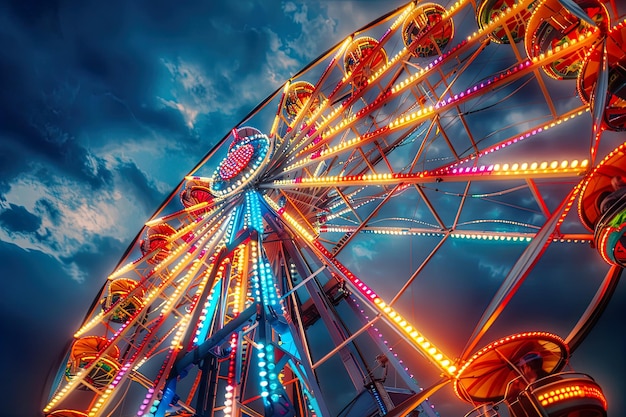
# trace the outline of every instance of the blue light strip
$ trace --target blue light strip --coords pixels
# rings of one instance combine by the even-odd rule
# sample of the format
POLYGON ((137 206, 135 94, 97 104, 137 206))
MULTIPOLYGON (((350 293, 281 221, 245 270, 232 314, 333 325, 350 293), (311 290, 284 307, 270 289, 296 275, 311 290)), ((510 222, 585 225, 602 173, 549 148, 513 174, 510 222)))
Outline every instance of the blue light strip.
POLYGON ((251 227, 255 230, 260 234, 262 234, 264 229, 263 224, 263 218, 261 214, 261 210, 260 205, 258 194, 256 191, 251 190, 246 192, 245 196, 246 204, 246 214, 244 218, 244 226, 251 227))
POLYGON ((211 291, 202 313, 200 317, 201 322, 199 326, 198 330, 194 339, 194 345, 196 346, 206 340, 207 333, 208 333, 211 321, 214 316, 216 311, 217 305, 221 291, 222 280, 221 279, 216 282, 211 291))

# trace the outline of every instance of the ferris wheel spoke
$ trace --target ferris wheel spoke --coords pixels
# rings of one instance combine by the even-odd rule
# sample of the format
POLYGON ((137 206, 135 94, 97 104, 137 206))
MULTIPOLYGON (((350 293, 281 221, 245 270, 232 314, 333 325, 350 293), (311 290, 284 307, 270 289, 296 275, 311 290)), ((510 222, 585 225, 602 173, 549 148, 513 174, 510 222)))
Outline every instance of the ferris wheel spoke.
POLYGON ((572 351, 576 350, 587 336, 602 313, 613 295, 624 269, 614 264, 607 273, 601 285, 598 289, 593 299, 579 320, 569 333, 565 340, 572 351))
POLYGON ((560 205, 552 214, 537 234, 536 238, 530 243, 508 274, 479 321, 468 341, 460 357, 464 361, 475 349, 480 340, 506 306, 520 286, 541 255, 547 248, 553 238, 555 231, 562 221, 563 217, 571 207, 573 199, 576 195, 577 189, 573 189, 567 197, 562 201, 560 205))
MULTIPOLYGON (((610 235, 604 226, 618 221, 600 213, 613 176, 626 173, 619 146, 595 167, 597 158, 625 123, 622 63, 626 21, 609 29, 607 8, 594 0, 459 1, 446 7, 434 3, 410 2, 352 33, 272 92, 209 151, 146 222, 90 308, 61 371, 67 379, 56 384, 45 417, 65 417, 65 406, 73 417, 91 417, 130 413, 124 405, 138 399, 136 416, 192 415, 277 417, 279 408, 289 417, 360 416, 354 405, 371 398, 380 415, 405 416, 414 410, 429 417, 437 417, 430 396, 452 381, 456 396, 475 405, 508 404, 503 386, 514 376, 505 372, 519 358, 507 348, 548 344, 550 372, 559 372, 568 356, 566 342, 548 332, 524 332, 475 351, 484 335, 506 327, 523 292, 517 290, 558 252, 576 245, 583 262, 593 244, 609 264, 624 262, 619 230, 610 235), (406 349, 419 366, 416 373, 427 375, 419 361, 428 362, 444 375, 423 391, 400 355, 406 349), (572 96, 560 81, 576 78, 578 98, 572 96), (591 155, 584 130, 588 132, 591 118, 591 155), (571 207, 578 198, 578 218, 571 207), (385 394, 396 388, 397 399, 385 394), (504 360, 506 370, 493 368, 504 360)), ((613 293, 621 269, 612 267, 589 304, 566 340, 574 349, 582 341, 613 293)), ((604 399, 598 387, 590 383, 598 403, 604 399)), ((555 285, 550 276, 541 276, 541 286, 555 285)), ((540 306, 550 316, 550 306, 540 306)))

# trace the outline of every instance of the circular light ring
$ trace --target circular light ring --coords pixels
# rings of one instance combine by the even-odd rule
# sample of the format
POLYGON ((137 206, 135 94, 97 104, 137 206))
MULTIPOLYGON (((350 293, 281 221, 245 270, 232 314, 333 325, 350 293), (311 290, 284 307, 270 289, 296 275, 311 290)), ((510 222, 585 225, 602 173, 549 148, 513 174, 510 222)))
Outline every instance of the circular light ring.
POLYGON ((511 367, 510 363, 514 364, 528 352, 535 351, 543 355, 543 369, 550 374, 558 372, 563 369, 569 357, 569 348, 561 337, 547 332, 526 332, 505 337, 488 345, 477 352, 462 365, 455 376, 454 385, 454 390, 457 396, 462 400, 477 404, 493 402, 497 402, 503 399, 509 382, 518 376, 517 371, 511 367))
MULTIPOLYGON (((571 13, 557 0, 543 0, 535 8, 528 22, 524 40, 526 53, 530 59, 538 58, 542 55, 554 50, 564 44, 574 42, 594 29, 571 13)), ((577 50, 560 58, 542 67, 545 73, 551 77, 559 80, 576 78, 582 66, 588 48, 578 48, 577 50)), ((598 24, 601 32, 605 32, 609 26, 609 15, 605 6, 597 0, 576 0, 577 4, 598 24)))
POLYGON ((271 142, 267 136, 263 134, 254 134, 253 136, 242 138, 230 149, 227 155, 221 162, 212 177, 210 188, 211 193, 216 196, 222 198, 234 194, 252 183, 264 169, 271 155, 271 142))
POLYGON ((590 104, 593 108, 596 102, 600 103, 595 96, 596 85, 603 60, 603 46, 606 45, 608 72, 608 87, 606 96, 601 98, 606 101, 599 105, 604 105, 603 118, 603 127, 610 130, 619 131, 626 130, 626 69, 626 55, 624 51, 626 47, 626 20, 617 25, 609 30, 605 42, 600 42, 590 49, 585 58, 577 79, 577 87, 580 98, 586 104, 590 104))
MULTIPOLYGON (((483 0, 480 4, 477 13, 477 21, 480 29, 482 29, 490 23, 496 17, 517 3, 516 0, 483 0)), ((521 42, 524 38, 526 28, 526 24, 530 17, 535 6, 538 2, 538 0, 529 4, 528 7, 505 22, 506 28, 510 33, 515 43, 521 42)), ((506 44, 511 43, 503 25, 491 32, 490 37, 493 41, 502 44, 506 44)))
POLYGON ((229 152, 238 144, 245 139, 253 136, 263 134, 259 130, 253 127, 243 126, 232 130, 231 134, 232 138, 231 144, 229 146, 229 152))
POLYGON ((357 71, 352 74, 352 82, 357 88, 363 86, 366 82, 368 78, 378 70, 387 64, 387 54, 383 48, 378 48, 375 53, 374 50, 378 45, 378 41, 370 37, 361 37, 356 39, 350 44, 346 50, 344 58, 344 69, 347 74, 357 71), (359 65, 362 61, 366 61, 364 65, 359 65))
POLYGON ((402 33, 404 44, 411 52, 416 57, 426 57, 439 55, 439 51, 443 49, 453 37, 454 33, 454 27, 452 19, 443 17, 447 14, 446 9, 441 5, 433 3, 426 3, 412 10, 403 23, 402 33), (436 25, 438 25, 437 29, 431 30, 436 25))
MULTIPOLYGON (((290 85, 285 99, 284 108, 287 117, 291 120, 296 118, 296 117, 304 107, 312 96, 315 89, 314 85, 305 81, 297 81, 290 85)), ((314 112, 319 108, 319 98, 316 98, 313 103, 309 106, 309 111, 314 112)))

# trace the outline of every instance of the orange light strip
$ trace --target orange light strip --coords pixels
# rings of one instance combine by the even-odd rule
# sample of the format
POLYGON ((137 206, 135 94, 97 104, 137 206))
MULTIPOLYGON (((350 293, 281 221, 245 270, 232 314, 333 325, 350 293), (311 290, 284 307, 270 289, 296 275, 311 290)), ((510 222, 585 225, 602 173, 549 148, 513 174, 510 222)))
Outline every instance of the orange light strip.
POLYGON ((591 398, 599 400, 606 411, 607 405, 607 401, 603 393, 597 386, 589 385, 582 383, 577 383, 572 385, 568 385, 560 388, 552 389, 550 391, 543 393, 537 393, 537 398, 543 407, 572 398, 591 398))
MULTIPOLYGON (((184 266, 191 256, 191 255, 188 251, 181 260, 173 268, 168 274, 165 280, 156 288, 146 294, 142 301, 142 307, 151 303, 160 293, 161 289, 175 277, 175 272, 183 266, 184 266)), ((79 337, 100 323, 105 315, 104 312, 100 312, 81 327, 74 335, 74 337, 79 337)), ((146 279, 165 266, 167 259, 173 259, 180 254, 181 250, 188 249, 189 244, 185 244, 173 250, 167 258, 146 275, 146 279)), ((203 233, 210 227, 206 224, 200 232, 205 236, 212 236, 214 231, 221 226, 224 219, 220 219, 218 223, 214 225, 207 233, 203 233)), ((107 279, 113 278, 122 273, 118 270, 107 279)))
MULTIPOLYGON (((175 212, 164 216, 152 219, 144 224, 149 227, 155 225, 160 224, 168 220, 173 219, 182 214, 187 214, 204 208, 210 204, 208 202, 204 201, 175 212)), ((210 212, 205 214, 206 215, 210 214, 210 212)))
POLYGON ((347 268, 337 260, 333 256, 320 242, 314 240, 313 245, 323 256, 328 261, 358 290, 376 311, 387 319, 386 321, 397 329, 402 335, 431 361, 447 374, 452 376, 456 372, 457 368, 450 359, 421 333, 416 329, 403 317, 394 309, 388 305, 370 288, 366 285, 347 268))
POLYGON ((266 195, 264 195, 265 201, 294 228, 300 233, 301 237, 305 238, 307 241, 312 242, 317 238, 312 234, 305 228, 298 223, 291 215, 284 210, 284 208, 279 207, 277 203, 266 195))
POLYGON ((312 244, 314 248, 346 278, 370 303, 373 308, 386 318, 388 323, 396 328, 402 335, 431 361, 443 371, 449 375, 454 375, 457 369, 450 358, 449 358, 439 349, 435 346, 421 333, 417 330, 393 308, 385 303, 373 290, 366 285, 342 264, 311 235, 294 221, 284 209, 280 207, 268 197, 264 196, 269 205, 282 217, 290 223, 302 237, 312 244))
POLYGON ((45 413, 49 412, 52 408, 56 404, 71 390, 82 380, 82 375, 86 372, 86 368, 80 371, 72 378, 69 381, 51 400, 46 406, 43 410, 45 413))
POLYGON ((395 185, 401 183, 422 183, 437 182, 444 177, 456 178, 457 182, 461 181, 474 180, 476 176, 484 178, 508 176, 512 178, 516 177, 525 178, 529 176, 548 177, 577 176, 587 172, 588 160, 580 160, 565 161, 552 161, 495 164, 456 168, 451 169, 446 172, 432 171, 426 171, 414 173, 387 173, 346 176, 298 177, 292 179, 276 180, 272 182, 272 186, 278 188, 303 188, 325 186, 333 184, 358 185, 367 185, 372 184, 379 185, 384 184, 395 185))

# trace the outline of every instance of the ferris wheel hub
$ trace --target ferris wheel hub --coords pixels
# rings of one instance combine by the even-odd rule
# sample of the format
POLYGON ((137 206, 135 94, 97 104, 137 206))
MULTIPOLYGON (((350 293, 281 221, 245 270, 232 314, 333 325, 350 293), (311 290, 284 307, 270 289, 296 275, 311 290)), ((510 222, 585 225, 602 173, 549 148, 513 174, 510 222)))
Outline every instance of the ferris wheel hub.
POLYGON ((240 136, 236 134, 232 144, 226 156, 220 163, 218 167, 213 174, 210 186, 210 190, 213 195, 223 198, 233 195, 254 184, 266 167, 271 155, 272 147, 272 142, 266 135, 255 129, 249 128, 243 128, 236 131, 247 136, 240 136))

